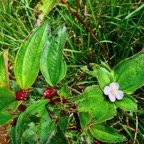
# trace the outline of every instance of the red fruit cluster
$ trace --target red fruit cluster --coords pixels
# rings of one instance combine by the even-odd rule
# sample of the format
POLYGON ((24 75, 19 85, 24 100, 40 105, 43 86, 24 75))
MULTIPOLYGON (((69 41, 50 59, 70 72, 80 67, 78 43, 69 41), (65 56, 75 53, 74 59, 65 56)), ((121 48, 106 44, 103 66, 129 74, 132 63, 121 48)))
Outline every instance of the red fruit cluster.
POLYGON ((44 97, 50 100, 50 104, 53 105, 55 105, 55 103, 68 103, 66 98, 60 98, 56 90, 56 87, 52 87, 54 88, 46 88, 44 92, 44 97), (56 98, 53 98, 54 97, 56 98))
POLYGON ((28 97, 28 90, 24 89, 22 90, 20 90, 16 92, 16 98, 14 99, 18 100, 21 100, 26 101, 28 97))
POLYGON ((54 90, 51 88, 46 88, 44 92, 44 97, 50 99, 51 99, 55 96, 58 96, 58 93, 54 90))

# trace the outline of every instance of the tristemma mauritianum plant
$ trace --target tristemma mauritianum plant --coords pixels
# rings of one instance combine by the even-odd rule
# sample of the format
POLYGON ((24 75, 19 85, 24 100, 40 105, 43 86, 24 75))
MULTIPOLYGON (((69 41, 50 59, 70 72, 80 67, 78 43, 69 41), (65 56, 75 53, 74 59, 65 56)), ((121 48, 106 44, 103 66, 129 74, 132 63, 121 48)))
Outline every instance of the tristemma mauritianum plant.
POLYGON ((118 63, 113 69, 109 68, 106 64, 98 65, 94 63, 90 63, 91 68, 90 70, 85 66, 81 68, 84 72, 97 78, 98 84, 87 87, 83 93, 74 97, 70 94, 71 92, 67 89, 67 85, 60 87, 59 82, 66 76, 67 66, 63 58, 63 50, 66 39, 66 28, 63 24, 51 32, 50 26, 45 22, 34 29, 32 33, 28 37, 28 39, 23 42, 17 54, 14 66, 14 72, 15 80, 9 80, 8 57, 8 50, 4 51, 0 53, 0 60, 1 64, 0 71, 1 72, 0 79, 0 125, 11 124, 11 140, 13 144, 36 143, 70 143, 69 139, 66 135, 70 126, 71 114, 76 121, 75 125, 76 131, 80 131, 83 135, 87 135, 83 141, 91 143, 93 138, 94 138, 102 142, 116 143, 126 141, 126 137, 121 134, 115 129, 107 125, 107 121, 113 119, 114 116, 117 116, 117 108, 128 111, 135 112, 139 112, 136 99, 132 97, 132 94, 139 88, 144 85, 143 71, 144 65, 144 51, 142 51, 137 54, 118 63), (46 86, 40 89, 42 95, 37 96, 33 94, 34 89, 37 89, 35 82, 39 76, 43 76, 46 86))
POLYGON ((10 71, 9 66, 8 50, 2 51, 0 54, 0 125, 9 124, 10 129, 11 143, 14 144, 67 144, 71 143, 72 134, 70 138, 69 132, 76 133, 81 137, 79 143, 85 144, 86 143, 90 144, 97 140, 98 142, 115 143, 126 142, 128 139, 113 126, 109 125, 110 122, 113 118, 118 116, 117 113, 128 111, 131 113, 136 113, 143 112, 138 108, 137 100, 133 97, 133 93, 144 85, 144 49, 135 55, 120 62, 111 69, 107 64, 103 62, 99 65, 95 63, 90 63, 90 69, 86 66, 80 68, 85 73, 95 78, 95 84, 88 86, 80 95, 73 95, 67 83, 63 84, 61 81, 65 79, 68 67, 63 57, 65 44, 68 31, 65 25, 61 25, 53 31, 47 21, 40 24, 44 17, 49 11, 53 4, 57 3, 57 1, 51 1, 51 3, 46 3, 44 8, 40 3, 36 6, 44 13, 40 14, 36 22, 37 27, 32 31, 22 44, 16 56, 15 62, 13 65, 14 69, 14 73, 10 71), (10 72, 13 76, 13 78, 9 78, 10 72), (49 9, 45 9, 48 5, 49 9))

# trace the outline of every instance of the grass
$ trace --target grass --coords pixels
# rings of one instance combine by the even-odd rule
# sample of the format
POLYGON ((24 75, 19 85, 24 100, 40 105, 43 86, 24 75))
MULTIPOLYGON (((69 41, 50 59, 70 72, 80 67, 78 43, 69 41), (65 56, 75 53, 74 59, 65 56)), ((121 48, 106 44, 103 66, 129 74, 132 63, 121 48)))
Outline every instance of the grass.
POLYGON ((1 50, 8 49, 10 50, 12 55, 11 56, 12 58, 15 57, 15 53, 19 48, 20 44, 24 41, 23 40, 28 34, 33 27, 32 21, 34 20, 34 17, 28 15, 29 9, 27 5, 21 2, 19 2, 15 0, 10 0, 12 1, 4 1, 0 3, 0 16, 1 14, 0 21, 0 46, 1 50))
MULTIPOLYGON (((144 43, 144 2, 137 0, 88 0, 86 1, 81 1, 79 11, 78 9, 78 14, 82 19, 85 24, 89 27, 100 42, 105 45, 108 56, 112 65, 113 66, 122 60, 137 53, 143 49, 144 43)), ((77 18, 68 11, 67 7, 63 4, 59 4, 50 12, 46 18, 53 29, 54 29, 61 24, 65 23, 67 28, 68 34, 66 45, 64 51, 64 57, 66 61, 68 66, 68 70, 66 78, 63 82, 67 84, 77 90, 82 92, 86 86, 96 83, 95 79, 81 72, 80 67, 86 65, 92 62, 100 64, 101 60, 108 63, 108 58, 107 58, 103 48, 96 42, 92 36, 88 31, 77 18)), ((34 8, 36 2, 11 0, 7 1, 3 0, 0 4, 0 49, 1 51, 8 48, 10 52, 10 58, 13 60, 17 51, 19 48, 23 40, 34 27, 34 23, 35 15, 33 14, 34 8)), ((107 123, 113 126, 119 131, 123 133, 130 140, 126 143, 131 143, 142 144, 144 141, 144 127, 143 129, 144 121, 143 123, 144 116, 143 114, 129 113, 125 111, 118 113, 118 117, 107 123)), ((138 100, 139 108, 144 109, 144 101, 143 97, 144 89, 142 88, 133 95, 138 100)), ((74 0, 69 0, 69 4, 72 10, 77 10, 77 2, 74 0)), ((80 138, 76 137, 77 134, 74 134, 73 143, 79 143, 80 138)))

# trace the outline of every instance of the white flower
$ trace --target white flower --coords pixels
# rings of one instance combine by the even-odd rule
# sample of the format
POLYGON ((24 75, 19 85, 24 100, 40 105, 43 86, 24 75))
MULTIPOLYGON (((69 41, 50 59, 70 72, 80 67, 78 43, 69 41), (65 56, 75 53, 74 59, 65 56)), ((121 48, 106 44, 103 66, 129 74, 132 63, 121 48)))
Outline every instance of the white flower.
POLYGON ((112 82, 109 86, 105 86, 104 90, 104 94, 108 96, 111 102, 115 102, 116 99, 121 100, 122 99, 124 95, 122 91, 120 90, 119 89, 119 84, 115 82, 112 82))

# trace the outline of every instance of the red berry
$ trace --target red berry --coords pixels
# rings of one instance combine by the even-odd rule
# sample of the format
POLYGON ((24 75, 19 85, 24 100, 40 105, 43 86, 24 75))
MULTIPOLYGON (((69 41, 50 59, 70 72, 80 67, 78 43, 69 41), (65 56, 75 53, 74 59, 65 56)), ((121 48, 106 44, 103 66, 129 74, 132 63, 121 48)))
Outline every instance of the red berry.
POLYGON ((28 96, 28 91, 24 89, 22 90, 20 90, 16 92, 16 98, 14 99, 18 100, 21 100, 26 101, 28 96))
POLYGON ((51 98, 53 93, 53 89, 49 88, 46 88, 44 92, 44 96, 45 98, 49 98, 50 99, 51 98))
POLYGON ((44 97, 50 99, 54 97, 54 96, 58 96, 58 94, 55 89, 51 88, 46 88, 44 92, 44 97))

